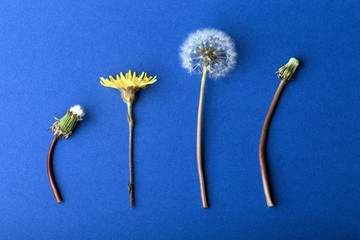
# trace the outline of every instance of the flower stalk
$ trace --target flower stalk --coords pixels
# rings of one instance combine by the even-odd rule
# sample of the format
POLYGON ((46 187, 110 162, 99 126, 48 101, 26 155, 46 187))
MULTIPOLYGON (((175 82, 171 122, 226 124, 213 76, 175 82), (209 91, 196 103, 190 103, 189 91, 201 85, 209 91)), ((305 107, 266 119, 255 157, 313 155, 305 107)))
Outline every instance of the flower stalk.
POLYGON ((281 67, 276 73, 278 77, 281 81, 278 87, 269 109, 265 119, 261 134, 260 142, 259 147, 259 156, 261 173, 264 192, 268 208, 275 206, 271 196, 270 185, 268 177, 268 171, 266 161, 266 145, 268 132, 271 120, 280 96, 287 81, 291 80, 295 71, 299 64, 298 60, 292 57, 287 64, 281 67))
POLYGON ((129 125, 129 178, 128 187, 130 199, 130 203, 131 209, 134 205, 134 189, 133 164, 133 134, 134 122, 132 116, 132 103, 127 103, 128 110, 127 117, 129 125))
POLYGON ((199 100, 198 116, 197 127, 197 162, 198 170, 200 185, 201 195, 203 208, 207 208, 209 207, 206 194, 206 190, 205 179, 204 175, 202 159, 201 142, 202 117, 203 103, 205 84, 207 72, 207 70, 206 66, 204 66, 203 71, 201 83, 200 97, 199 100))
POLYGON ((56 203, 58 203, 62 202, 62 200, 58 189, 56 184, 53 172, 52 163, 52 157, 54 148, 58 139, 59 139, 59 135, 55 135, 53 139, 49 148, 47 159, 47 172, 50 185, 52 191, 55 199, 56 201, 56 203))

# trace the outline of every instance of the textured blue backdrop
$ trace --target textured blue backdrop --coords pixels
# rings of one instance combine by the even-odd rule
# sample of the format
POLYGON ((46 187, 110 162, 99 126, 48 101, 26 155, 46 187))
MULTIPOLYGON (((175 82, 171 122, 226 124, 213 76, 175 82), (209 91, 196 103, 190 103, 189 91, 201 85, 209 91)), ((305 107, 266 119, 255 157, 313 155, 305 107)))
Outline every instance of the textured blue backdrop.
POLYGON ((359 148, 360 98, 359 1, 237 1, 99 1, 3 1, 0 5, 0 116, 0 239, 336 239, 360 239, 360 157, 359 148), (204 113, 204 156, 210 209, 202 210, 196 163, 196 123, 200 76, 190 76, 181 66, 178 54, 180 46, 189 33, 204 27, 219 28, 234 38, 239 56, 236 69, 224 80, 206 81, 204 113), (136 208, 130 209, 126 183, 128 179, 128 127, 126 119, 126 106, 117 90, 101 87, 98 77, 118 74, 130 69, 158 76, 158 82, 140 93, 134 109, 136 123, 134 145, 136 189, 136 208), (263 122, 279 81, 273 73, 292 56, 299 58, 301 63, 294 81, 286 85, 271 124, 268 142, 268 157, 270 176, 276 207, 267 209, 263 192, 258 157, 258 145, 263 122), (46 155, 53 135, 45 130, 54 122, 53 114, 63 115, 69 106, 82 103, 87 113, 71 138, 59 141, 54 154, 54 169, 64 202, 56 204, 50 189, 46 172, 46 155))

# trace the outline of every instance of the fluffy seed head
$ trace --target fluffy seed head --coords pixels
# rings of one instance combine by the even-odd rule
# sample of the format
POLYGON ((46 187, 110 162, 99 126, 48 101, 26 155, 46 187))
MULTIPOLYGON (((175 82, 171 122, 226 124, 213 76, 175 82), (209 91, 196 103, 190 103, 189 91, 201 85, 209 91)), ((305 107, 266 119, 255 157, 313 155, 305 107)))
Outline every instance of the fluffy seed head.
POLYGON ((206 28, 208 29, 202 29, 190 34, 181 47, 180 53, 180 57, 182 61, 182 67, 188 70, 190 74, 195 73, 201 74, 205 65, 208 72, 209 77, 216 79, 224 76, 235 67, 236 57, 235 45, 232 39, 225 33, 219 30, 206 28))

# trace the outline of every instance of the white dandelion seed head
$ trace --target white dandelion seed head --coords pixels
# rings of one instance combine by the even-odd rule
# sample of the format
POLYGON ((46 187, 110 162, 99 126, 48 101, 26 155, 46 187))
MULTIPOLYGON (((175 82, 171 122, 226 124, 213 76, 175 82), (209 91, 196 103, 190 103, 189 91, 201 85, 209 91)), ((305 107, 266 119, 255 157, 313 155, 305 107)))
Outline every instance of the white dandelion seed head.
POLYGON ((180 52, 180 57, 182 61, 182 67, 188 70, 190 74, 195 73, 201 74, 205 65, 210 78, 217 79, 224 76, 233 69, 236 63, 236 55, 235 45, 232 39, 222 31, 215 29, 205 28, 207 29, 202 29, 190 34, 181 47, 180 52))
POLYGON ((68 110, 71 112, 75 115, 76 115, 81 119, 85 114, 84 110, 83 110, 82 106, 78 105, 76 105, 72 107, 68 110))

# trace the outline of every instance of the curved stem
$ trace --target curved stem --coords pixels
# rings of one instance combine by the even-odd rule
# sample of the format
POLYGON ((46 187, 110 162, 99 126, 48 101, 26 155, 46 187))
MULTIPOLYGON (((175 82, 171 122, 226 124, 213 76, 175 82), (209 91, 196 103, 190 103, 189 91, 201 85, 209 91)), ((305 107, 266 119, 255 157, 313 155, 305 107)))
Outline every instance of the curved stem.
POLYGON ((128 109, 128 114, 129 132, 129 177, 130 179, 128 183, 128 187, 130 198, 130 203, 131 209, 134 205, 134 188, 133 169, 133 129, 134 125, 132 117, 132 105, 131 103, 127 103, 128 109))
POLYGON ((204 175, 202 163, 201 144, 201 135, 202 117, 203 101, 204 93, 205 83, 207 72, 207 68, 205 67, 204 66, 203 71, 201 83, 201 88, 200 95, 198 112, 197 131, 197 161, 200 184, 200 187, 202 200, 202 204, 204 209, 209 207, 208 204, 206 193, 206 191, 204 175))
POLYGON ((55 135, 49 148, 47 159, 47 172, 49 180, 50 185, 54 196, 57 203, 63 202, 62 201, 62 200, 58 190, 56 184, 53 174, 52 163, 52 156, 54 148, 59 137, 59 135, 55 135))
POLYGON ((268 131, 270 124, 271 119, 282 91, 286 81, 284 80, 283 79, 280 83, 273 99, 270 107, 266 116, 261 135, 259 149, 259 156, 261 172, 264 191, 265 196, 268 207, 273 207, 274 205, 273 201, 272 201, 270 189, 270 184, 268 178, 267 168, 266 161, 266 143, 268 131))

